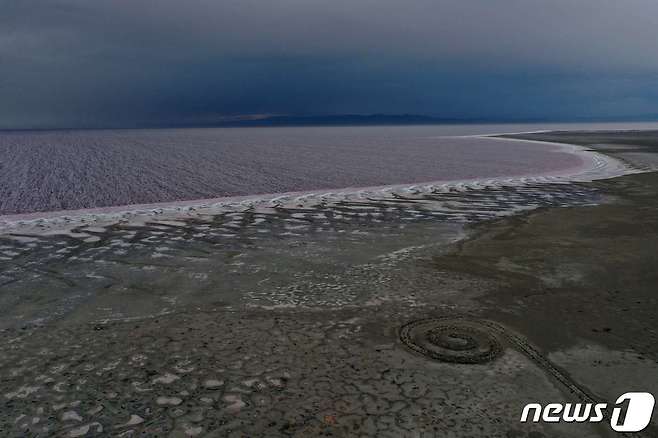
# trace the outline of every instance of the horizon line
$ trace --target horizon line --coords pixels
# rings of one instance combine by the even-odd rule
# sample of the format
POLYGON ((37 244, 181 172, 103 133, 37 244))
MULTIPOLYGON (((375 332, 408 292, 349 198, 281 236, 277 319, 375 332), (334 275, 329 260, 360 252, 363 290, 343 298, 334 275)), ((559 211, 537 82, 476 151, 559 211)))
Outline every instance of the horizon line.
POLYGON ((168 123, 162 122, 127 124, 104 124, 67 126, 0 127, 0 132, 21 131, 67 131, 72 130, 171 129, 263 127, 277 127, 376 126, 450 125, 487 124, 523 124, 546 123, 631 123, 658 122, 658 115, 631 116, 625 117, 578 117, 562 118, 556 117, 516 118, 512 117, 500 118, 474 117, 464 118, 435 116, 423 114, 402 114, 372 113, 368 114, 339 113, 326 115, 276 115, 260 118, 240 118, 220 120, 209 122, 168 123))

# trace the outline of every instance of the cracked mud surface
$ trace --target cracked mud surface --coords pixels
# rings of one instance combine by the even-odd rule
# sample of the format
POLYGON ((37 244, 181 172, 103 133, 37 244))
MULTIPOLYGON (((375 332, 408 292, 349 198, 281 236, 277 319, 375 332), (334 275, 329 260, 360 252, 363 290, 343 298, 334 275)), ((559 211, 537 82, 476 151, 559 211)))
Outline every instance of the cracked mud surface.
MULTIPOLYGON (((500 425, 501 419, 517 417, 520 401, 560 396, 560 386, 546 377, 541 369, 512 349, 487 366, 461 365, 432 362, 403 349, 396 340, 396 327, 410 316, 380 308, 376 311, 329 312, 325 314, 291 314, 214 312, 177 315, 134 323, 118 323, 53 330, 45 334, 5 333, 10 342, 3 349, 3 416, 1 426, 8 436, 81 436, 87 434, 169 436, 260 436, 266 431, 267 436, 432 436, 449 431, 445 436, 509 436, 509 424, 500 425)), ((527 427, 541 437, 541 427, 527 427)), ((574 431, 587 432, 586 426, 574 431)))

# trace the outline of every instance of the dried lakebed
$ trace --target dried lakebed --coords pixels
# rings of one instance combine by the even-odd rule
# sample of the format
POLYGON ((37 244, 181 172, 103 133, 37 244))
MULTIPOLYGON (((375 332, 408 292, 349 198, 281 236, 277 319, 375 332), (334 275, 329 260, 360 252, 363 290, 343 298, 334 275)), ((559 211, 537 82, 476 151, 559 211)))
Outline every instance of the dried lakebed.
POLYGON ((3 311, 0 354, 0 430, 3 436, 391 436, 583 437, 614 436, 606 424, 519 424, 518 419, 525 402, 580 402, 560 375, 596 400, 612 401, 626 390, 655 390, 658 374, 655 274, 651 253, 658 243, 657 177, 649 173, 590 183, 497 186, 431 193, 407 193, 376 199, 298 207, 294 205, 164 221, 152 218, 142 224, 76 225, 66 233, 3 236, 0 284, 3 311), (438 360, 413 350, 400 338, 403 328, 466 314, 469 321, 492 321, 504 332, 476 323, 459 332, 433 331, 433 345, 462 352, 456 333, 473 349, 486 348, 486 338, 493 335, 500 350, 475 364, 438 360), (550 207, 504 218, 507 214, 541 206, 550 207), (528 351, 509 339, 523 339, 528 351))

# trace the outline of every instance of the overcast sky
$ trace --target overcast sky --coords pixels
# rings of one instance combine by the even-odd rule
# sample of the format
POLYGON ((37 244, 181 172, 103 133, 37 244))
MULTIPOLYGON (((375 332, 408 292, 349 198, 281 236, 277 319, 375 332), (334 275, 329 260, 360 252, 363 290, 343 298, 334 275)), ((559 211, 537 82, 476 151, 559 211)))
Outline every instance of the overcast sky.
POLYGON ((454 118, 522 118, 641 117, 658 114, 658 0, 149 0, 0 0, 0 127, 96 126, 183 123, 207 123, 229 116, 259 114, 408 113, 454 118))

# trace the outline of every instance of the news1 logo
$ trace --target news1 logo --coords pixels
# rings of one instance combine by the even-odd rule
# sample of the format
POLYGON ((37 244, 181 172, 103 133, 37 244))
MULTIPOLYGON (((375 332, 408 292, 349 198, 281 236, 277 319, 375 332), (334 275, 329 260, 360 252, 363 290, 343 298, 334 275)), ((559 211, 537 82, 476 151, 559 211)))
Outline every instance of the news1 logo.
MULTIPOLYGON (((542 421, 547 422, 590 422, 595 423, 604 420, 608 405, 604 403, 577 403, 573 404, 551 403, 544 406, 538 403, 529 403, 523 409, 520 421, 525 422, 529 421, 536 422, 542 421)), ((654 396, 647 392, 629 392, 620 396, 616 401, 610 417, 610 425, 613 430, 619 432, 639 432, 646 428, 651 420, 655 402, 654 396)))

